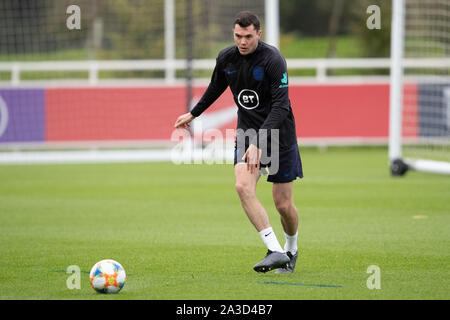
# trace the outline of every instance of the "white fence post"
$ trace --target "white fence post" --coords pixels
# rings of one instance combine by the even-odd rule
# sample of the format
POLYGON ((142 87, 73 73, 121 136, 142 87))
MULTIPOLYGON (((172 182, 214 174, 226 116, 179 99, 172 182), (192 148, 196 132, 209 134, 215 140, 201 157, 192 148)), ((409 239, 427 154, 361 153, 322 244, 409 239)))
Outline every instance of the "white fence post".
POLYGON ((20 65, 17 63, 13 63, 11 69, 11 82, 13 86, 18 86, 20 83, 20 65))
POLYGON ((318 82, 325 82, 326 80, 327 75, 326 72, 327 68, 326 63, 324 60, 320 60, 317 62, 316 71, 316 78, 318 82))
POLYGON ((94 85, 98 84, 98 71, 99 67, 97 62, 93 61, 89 64, 89 83, 90 85, 94 85))

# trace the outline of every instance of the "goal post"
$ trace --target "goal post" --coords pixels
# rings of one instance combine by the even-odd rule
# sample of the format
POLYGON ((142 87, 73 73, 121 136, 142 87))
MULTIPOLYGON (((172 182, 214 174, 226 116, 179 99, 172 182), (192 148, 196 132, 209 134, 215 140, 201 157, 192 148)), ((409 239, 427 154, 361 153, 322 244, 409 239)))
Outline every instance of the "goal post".
POLYGON ((450 80, 449 76, 450 62, 450 3, 442 0, 431 0, 427 1, 413 0, 392 0, 391 48, 390 101, 389 136, 389 148, 388 155, 392 175, 404 175, 409 169, 435 173, 450 174, 450 80), (428 66, 418 68, 417 65, 428 66))

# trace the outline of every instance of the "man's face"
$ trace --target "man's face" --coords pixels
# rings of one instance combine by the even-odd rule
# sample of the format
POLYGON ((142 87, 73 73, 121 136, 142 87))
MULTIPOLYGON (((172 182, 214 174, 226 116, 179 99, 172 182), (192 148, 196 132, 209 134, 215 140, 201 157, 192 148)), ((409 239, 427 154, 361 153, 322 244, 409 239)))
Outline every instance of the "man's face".
POLYGON ((241 55, 247 55, 255 51, 258 45, 258 41, 261 36, 261 30, 258 31, 257 32, 253 24, 247 27, 242 27, 238 24, 235 24, 234 29, 234 40, 237 47, 241 55))

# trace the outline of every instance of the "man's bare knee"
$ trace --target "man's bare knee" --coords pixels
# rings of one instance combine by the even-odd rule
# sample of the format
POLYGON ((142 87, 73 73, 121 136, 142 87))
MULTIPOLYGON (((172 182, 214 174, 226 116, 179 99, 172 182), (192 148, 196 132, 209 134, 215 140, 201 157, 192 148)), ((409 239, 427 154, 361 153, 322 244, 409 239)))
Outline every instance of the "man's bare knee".
POLYGON ((250 184, 243 182, 236 182, 235 187, 238 194, 241 199, 244 199, 255 195, 254 191, 250 184))
POLYGON ((285 200, 281 201, 277 201, 275 202, 275 206, 277 210, 280 214, 285 215, 292 211, 292 209, 294 206, 290 201, 286 201, 285 200))
POLYGON ((251 175, 247 172, 246 164, 242 163, 238 163, 235 167, 235 188, 241 200, 246 199, 252 197, 256 195, 256 184, 259 178, 259 174, 255 174, 251 175))

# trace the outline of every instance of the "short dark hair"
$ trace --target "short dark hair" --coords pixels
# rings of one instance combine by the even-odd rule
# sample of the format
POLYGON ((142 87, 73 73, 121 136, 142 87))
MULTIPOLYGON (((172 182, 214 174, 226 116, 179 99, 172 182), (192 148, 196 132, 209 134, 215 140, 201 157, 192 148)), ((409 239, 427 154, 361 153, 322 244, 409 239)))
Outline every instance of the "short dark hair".
POLYGON ((233 27, 237 24, 241 27, 245 28, 251 25, 253 25, 257 32, 258 31, 260 30, 260 22, 258 16, 257 16, 253 13, 249 11, 241 11, 236 15, 233 27))

